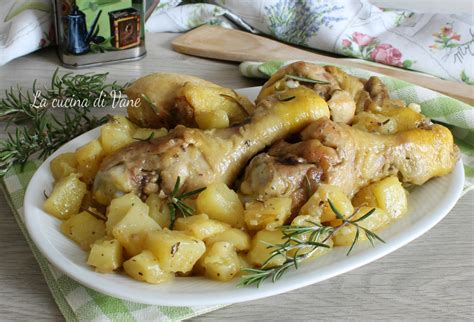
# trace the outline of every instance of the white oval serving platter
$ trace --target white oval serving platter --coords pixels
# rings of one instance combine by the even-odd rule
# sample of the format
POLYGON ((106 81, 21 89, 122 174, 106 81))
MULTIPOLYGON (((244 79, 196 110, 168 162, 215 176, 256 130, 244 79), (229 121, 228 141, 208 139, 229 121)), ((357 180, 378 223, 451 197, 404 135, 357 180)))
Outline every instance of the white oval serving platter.
MULTIPOLYGON (((86 264, 87 254, 59 231, 60 221, 44 212, 42 206, 44 201, 43 190, 50 191, 54 182, 49 167, 50 161, 59 154, 72 151, 93 139, 98 137, 100 129, 94 129, 74 139, 59 149, 42 164, 32 178, 26 192, 24 204, 26 226, 33 241, 48 261, 71 278, 86 286, 111 296, 140 303, 156 305, 187 306, 224 304, 247 301, 266 297, 289 291, 322 281, 349 271, 371 262, 396 250, 425 233, 441 220, 454 206, 461 194, 464 182, 464 173, 462 164, 459 160, 451 174, 431 180, 422 186, 412 189, 409 195, 409 210, 407 215, 378 234, 387 242, 372 248, 368 242, 360 243, 353 251, 350 256, 346 256, 347 247, 335 247, 331 252, 315 261, 303 264, 296 270, 292 269, 280 280, 274 283, 267 281, 258 288, 254 287, 236 288, 237 282, 223 283, 197 277, 176 278, 173 282, 156 285, 152 285, 136 281, 122 274, 99 274, 86 264)), ((246 95, 251 99, 255 98, 261 88, 256 87, 238 90, 239 93, 246 95)))

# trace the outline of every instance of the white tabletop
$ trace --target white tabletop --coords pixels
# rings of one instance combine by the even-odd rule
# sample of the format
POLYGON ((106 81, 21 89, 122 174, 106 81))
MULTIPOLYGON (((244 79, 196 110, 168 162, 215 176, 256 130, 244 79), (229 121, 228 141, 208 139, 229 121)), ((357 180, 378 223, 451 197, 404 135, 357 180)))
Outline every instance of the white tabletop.
MULTIPOLYGON (((429 232, 401 249, 375 262, 351 272, 311 286, 284 294, 256 301, 232 305, 193 319, 218 321, 227 320, 348 320, 396 319, 409 320, 472 320, 474 316, 473 306, 474 280, 474 222, 473 218, 474 196, 472 192, 462 198, 448 216, 429 232)), ((0 200, 0 247, 3 251, 0 258, 0 321, 27 320, 43 321, 64 320, 57 308, 35 260, 2 194, 0 200)), ((110 73, 110 79, 125 82, 155 71, 168 71, 191 74, 225 86, 236 88, 261 85, 262 81, 244 78, 240 75, 236 64, 196 58, 179 54, 171 50, 170 42, 177 34, 149 34, 147 41, 148 56, 142 60, 128 63, 104 66, 85 71, 106 71, 110 73)), ((31 86, 33 79, 48 81, 59 63, 53 49, 47 49, 16 60, 0 68, 0 92, 17 83, 27 87, 31 86)), ((4 124, 0 124, 0 136, 5 135, 4 124)))

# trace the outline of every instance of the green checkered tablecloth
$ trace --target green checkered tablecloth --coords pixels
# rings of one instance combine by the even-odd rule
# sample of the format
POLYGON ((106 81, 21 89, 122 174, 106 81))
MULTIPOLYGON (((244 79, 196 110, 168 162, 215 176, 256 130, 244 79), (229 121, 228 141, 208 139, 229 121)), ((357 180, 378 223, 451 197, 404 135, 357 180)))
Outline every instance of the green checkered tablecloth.
POLYGON ((108 296, 83 286, 57 270, 42 256, 28 235, 24 222, 23 207, 24 196, 28 183, 41 162, 28 162, 22 171, 20 166, 14 166, 5 176, 2 181, 3 190, 17 222, 29 245, 39 265, 54 298, 60 310, 67 321, 169 321, 178 321, 207 313, 223 306, 175 307, 146 305, 123 300, 108 296))

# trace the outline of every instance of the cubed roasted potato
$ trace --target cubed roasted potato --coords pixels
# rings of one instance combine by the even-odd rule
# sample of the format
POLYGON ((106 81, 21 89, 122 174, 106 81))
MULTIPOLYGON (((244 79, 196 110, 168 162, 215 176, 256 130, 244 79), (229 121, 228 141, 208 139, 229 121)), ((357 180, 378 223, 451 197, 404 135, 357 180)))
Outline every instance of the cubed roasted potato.
POLYGON ((108 155, 117 150, 133 142, 134 141, 133 136, 136 126, 126 118, 122 116, 114 116, 111 120, 101 128, 100 142, 102 145, 105 155, 108 155))
POLYGON ((145 248, 151 251, 158 260, 163 270, 171 272, 179 272, 186 273, 191 271, 194 265, 204 253, 206 249, 204 242, 194 237, 188 235, 182 232, 164 229, 162 230, 149 232, 145 248))
POLYGON ((132 206, 140 208, 142 212, 148 212, 148 207, 143 203, 139 197, 132 193, 129 193, 118 198, 113 199, 107 209, 107 214, 106 212, 107 219, 106 226, 107 234, 111 236, 114 226, 125 216, 132 206))
POLYGON ((125 249, 128 256, 134 256, 138 254, 143 250, 146 238, 147 238, 147 232, 161 229, 159 225, 154 220, 148 216, 148 206, 142 203, 138 204, 138 203, 131 206, 130 208, 120 221, 115 224, 112 231, 112 234, 120 243, 125 249))
POLYGON ((81 180, 89 184, 93 182, 102 160, 104 155, 103 149, 101 143, 96 138, 85 145, 77 149, 75 154, 77 162, 77 171, 81 176, 81 180))
POLYGON ((139 254, 131 258, 123 263, 123 267, 126 273, 133 278, 137 280, 142 281, 153 284, 157 284, 171 280, 174 276, 174 274, 169 272, 164 271, 161 267, 156 257, 148 250, 144 250, 139 254))
POLYGON ((422 114, 417 112, 410 108, 403 106, 404 107, 390 105, 391 100, 387 100, 387 102, 378 113, 379 113, 396 121, 396 132, 404 131, 417 128, 424 124, 428 124, 429 120, 422 114))
POLYGON ((228 281, 234 278, 239 272, 241 267, 239 258, 232 244, 224 241, 213 243, 199 261, 199 265, 203 268, 205 277, 220 281, 228 281))
POLYGON ((240 266, 241 268, 239 274, 240 275, 242 274, 242 270, 248 268, 252 268, 252 266, 248 260, 246 255, 248 254, 243 253, 239 253, 237 254, 240 262, 240 266))
POLYGON ((244 224, 244 215, 243 217, 244 210, 243 206, 236 192, 229 188, 223 183, 213 183, 200 193, 196 199, 197 209, 199 213, 205 213, 212 219, 227 223, 233 227, 241 228, 244 224))
POLYGON ((105 225, 104 221, 97 218, 87 211, 84 211, 78 214, 73 215, 68 219, 61 223, 61 231, 67 236, 80 245, 81 249, 88 250, 91 244, 105 236, 105 225))
MULTIPOLYGON (((183 96, 194 112, 194 116, 197 124, 199 125, 198 119, 202 120, 201 114, 205 113, 209 116, 213 113, 220 111, 224 112, 231 125, 241 122, 250 115, 253 114, 254 106, 247 98, 240 95, 228 88, 204 86, 191 83, 186 83, 181 90, 181 96, 183 96)), ((205 124, 209 125, 212 123, 207 123, 205 124)))
POLYGON ((239 229, 235 228, 231 228, 222 232, 209 237, 204 240, 207 245, 211 245, 217 242, 225 241, 233 245, 237 251, 246 251, 250 249, 250 244, 251 240, 249 235, 245 232, 239 229))
POLYGON ((169 227, 171 222, 170 218, 170 211, 168 205, 168 200, 165 198, 161 198, 157 193, 152 193, 147 197, 146 202, 149 208, 149 216, 159 224, 161 228, 169 227))
POLYGON ((87 187, 85 183, 79 180, 78 176, 75 174, 72 174, 57 181, 50 195, 44 203, 43 207, 46 212, 62 220, 69 218, 71 215, 79 213, 82 200, 87 191, 87 187))
POLYGON ((155 129, 147 128, 136 128, 133 132, 132 136, 134 140, 147 140, 152 138, 156 138, 164 136, 169 132, 166 128, 155 129))
POLYGON ((223 110, 217 110, 209 112, 202 112, 196 115, 195 116, 195 120, 199 128, 205 130, 210 129, 214 129, 225 128, 229 127, 230 123, 228 114, 223 110))
POLYGON ((408 205, 407 194, 401 183, 397 177, 392 176, 371 184, 363 188, 353 197, 352 202, 355 207, 359 207, 363 206, 380 208, 390 214, 393 219, 399 218, 407 213, 408 205))
POLYGON ((103 273, 108 273, 113 271, 121 267, 123 262, 122 247, 117 240, 111 239, 113 240, 103 240, 92 245, 91 250, 88 257, 87 264, 95 267, 96 271, 103 273))
POLYGON ((71 152, 61 154, 53 159, 50 164, 50 168, 52 173, 55 180, 61 179, 77 171, 77 163, 75 153, 71 152))
POLYGON ((175 223, 174 228, 175 230, 184 231, 197 238, 201 240, 211 237, 215 235, 223 232, 230 228, 228 224, 218 221, 210 219, 206 214, 200 214, 186 217, 178 218, 175 223))
MULTIPOLYGON (((389 214, 385 211, 379 208, 366 207, 362 207, 357 210, 355 215, 350 219, 353 220, 357 219, 363 216, 373 209, 376 209, 370 216, 356 224, 367 229, 371 231, 375 232, 382 229, 389 224, 391 219, 389 214)), ((357 227, 350 224, 343 227, 337 231, 333 237, 334 245, 337 246, 348 246, 352 244, 356 235, 357 227)), ((367 237, 363 230, 360 230, 359 237, 358 241, 362 241, 367 239, 367 237)), ((335 220, 330 222, 331 226, 336 226, 341 224, 340 219, 335 220)))
POLYGON ((291 214, 292 199, 288 197, 278 197, 276 198, 271 198, 263 202, 255 201, 246 204, 244 214, 245 222, 249 230, 273 230, 284 224, 291 214))
POLYGON ((384 134, 392 134, 397 132, 397 121, 390 117, 381 114, 377 114, 369 112, 360 112, 355 116, 353 120, 352 127, 361 130, 368 132, 372 132, 384 134))
POLYGON ((320 184, 317 190, 303 206, 300 210, 299 215, 309 215, 315 217, 319 217, 321 222, 327 222, 336 219, 336 215, 331 208, 328 200, 330 200, 339 212, 346 217, 351 215, 354 210, 351 202, 342 190, 337 186, 325 184, 320 184))
MULTIPOLYGON (((247 255, 247 260, 253 265, 260 267, 265 264, 274 249, 273 247, 267 247, 271 244, 272 245, 282 244, 285 240, 282 231, 278 229, 273 231, 261 230, 253 237, 250 250, 247 255)), ((286 260, 285 256, 281 255, 276 255, 264 266, 268 268, 276 266, 283 264, 286 260)))

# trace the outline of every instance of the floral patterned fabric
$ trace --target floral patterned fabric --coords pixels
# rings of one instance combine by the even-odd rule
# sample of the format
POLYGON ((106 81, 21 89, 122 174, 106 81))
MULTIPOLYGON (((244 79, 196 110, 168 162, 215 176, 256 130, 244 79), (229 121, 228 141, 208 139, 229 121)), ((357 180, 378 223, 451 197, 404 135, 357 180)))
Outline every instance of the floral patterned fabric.
MULTIPOLYGON (((473 57, 474 53, 474 17, 472 13, 446 15, 442 14, 427 14, 396 10, 386 10, 376 7, 366 0, 239 0, 185 1, 185 6, 180 0, 162 0, 146 24, 147 32, 183 32, 203 24, 213 24, 231 28, 243 28, 247 30, 255 30, 287 42, 353 57, 427 73, 443 78, 472 85, 474 81, 473 57)), ((50 44, 53 34, 51 26, 51 6, 49 0, 3 0, 0 15, 0 66, 10 60, 50 44)))

